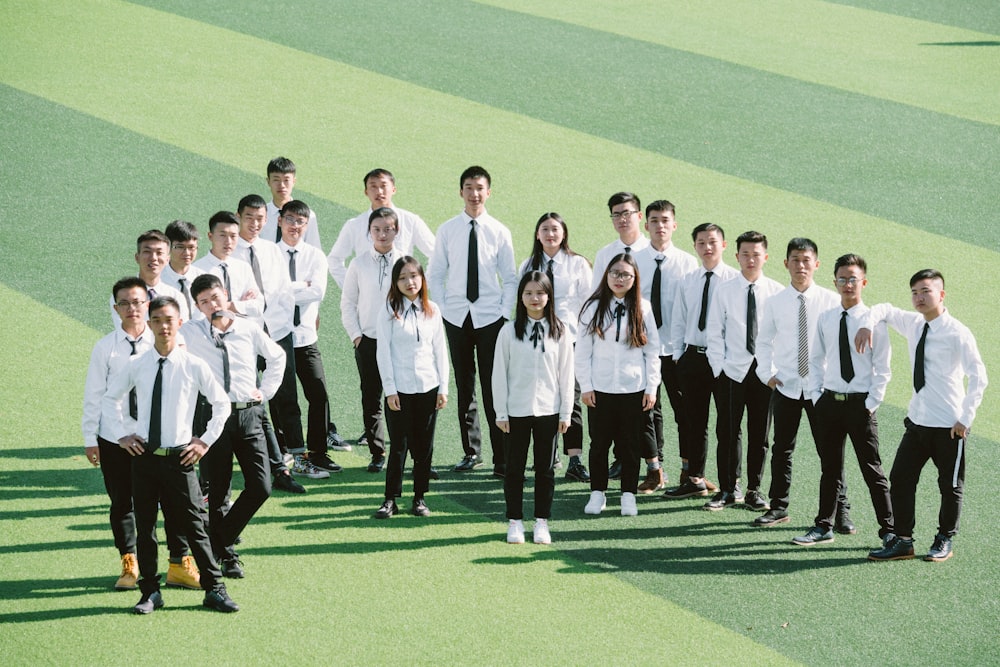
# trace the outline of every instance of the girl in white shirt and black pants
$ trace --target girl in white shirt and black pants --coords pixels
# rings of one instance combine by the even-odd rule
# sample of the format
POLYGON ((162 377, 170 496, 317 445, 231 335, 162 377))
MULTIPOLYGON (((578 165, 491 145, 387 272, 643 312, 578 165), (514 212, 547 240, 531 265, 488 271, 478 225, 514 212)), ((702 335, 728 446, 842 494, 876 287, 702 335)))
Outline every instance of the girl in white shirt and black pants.
POLYGON ((492 382, 497 425, 505 435, 505 460, 507 465, 504 487, 507 517, 509 521, 507 542, 524 543, 523 510, 523 490, 528 449, 533 434, 535 483, 533 541, 544 545, 551 542, 548 526, 554 492, 554 466, 558 436, 569 428, 574 396, 573 347, 564 326, 555 314, 552 282, 544 272, 530 270, 520 280, 514 321, 506 324, 498 336, 494 359, 492 382))
POLYGON ((646 419, 643 413, 653 407, 660 379, 658 335, 649 302, 641 298, 637 265, 629 253, 621 253, 610 261, 599 286, 584 305, 580 317, 575 362, 576 376, 581 388, 583 403, 588 406, 589 433, 592 441, 590 450, 591 496, 584 510, 586 514, 599 514, 606 506, 608 454, 613 441, 622 466, 621 485, 622 494, 621 515, 628 516, 637 515, 635 496, 638 485, 641 435, 646 419))
POLYGON ((377 319, 377 362, 386 399, 385 417, 391 443, 388 461, 384 502, 375 514, 375 518, 388 518, 399 511, 394 498, 401 497, 403 469, 408 450, 413 460, 413 476, 414 494, 411 512, 417 516, 429 516, 430 512, 423 498, 428 489, 437 411, 446 405, 449 368, 443 322, 439 308, 429 300, 423 268, 415 258, 406 256, 398 260, 393 267, 386 308, 377 319))

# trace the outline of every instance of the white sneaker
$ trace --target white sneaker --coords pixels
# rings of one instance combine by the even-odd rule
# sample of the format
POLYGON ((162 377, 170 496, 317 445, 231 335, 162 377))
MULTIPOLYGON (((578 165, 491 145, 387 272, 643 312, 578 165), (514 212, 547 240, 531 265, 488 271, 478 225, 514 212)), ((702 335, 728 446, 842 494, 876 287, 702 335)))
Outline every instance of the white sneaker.
POLYGON ((630 492, 623 492, 621 499, 621 516, 637 516, 637 511, 636 498, 634 494, 630 492))
POLYGON ((307 459, 300 455, 295 457, 293 462, 292 471, 295 475, 299 475, 313 479, 324 479, 329 478, 330 473, 315 466, 307 459))
POLYGON ((606 498, 604 492, 595 490, 591 492, 590 498, 584 509, 584 514, 596 515, 600 514, 606 507, 606 498))
POLYGON ((523 544, 525 541, 523 521, 516 519, 510 519, 507 534, 507 543, 514 544, 523 544))
POLYGON ((533 542, 536 544, 551 544, 551 537, 549 532, 547 519, 541 518, 536 518, 533 529, 533 542))

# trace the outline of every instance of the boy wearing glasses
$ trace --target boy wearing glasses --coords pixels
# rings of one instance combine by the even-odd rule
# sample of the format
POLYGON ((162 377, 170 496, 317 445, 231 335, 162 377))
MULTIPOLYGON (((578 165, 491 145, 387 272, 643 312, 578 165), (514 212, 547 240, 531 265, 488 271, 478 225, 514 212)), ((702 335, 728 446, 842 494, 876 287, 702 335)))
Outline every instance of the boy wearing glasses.
POLYGON ((198 250, 199 233, 192 223, 181 220, 174 220, 165 228, 164 232, 170 243, 169 260, 161 274, 161 280, 179 291, 183 297, 177 301, 180 303, 182 320, 187 321, 204 317, 194 306, 190 293, 191 282, 203 271, 193 266, 198 250))
POLYGON ((637 253, 649 246, 649 239, 642 234, 641 223, 643 219, 640 200, 636 195, 630 192, 619 192, 612 195, 608 201, 611 222, 619 238, 599 250, 596 254, 593 269, 592 291, 599 288, 603 280, 604 273, 611 259, 621 253, 630 254, 637 253))
POLYGON ((895 533, 889 486, 881 465, 876 411, 883 399, 891 374, 890 365, 891 351, 885 323, 876 326, 876 343, 863 353, 856 350, 853 343, 858 330, 863 327, 870 310, 862 301, 862 292, 867 284, 865 259, 855 254, 846 254, 837 259, 835 265, 835 286, 841 298, 840 306, 821 314, 810 350, 810 365, 806 383, 806 396, 814 403, 818 428, 821 471, 819 507, 814 526, 806 534, 793 538, 793 544, 807 546, 834 541, 834 524, 844 460, 845 440, 850 437, 880 525, 879 536, 884 539, 895 533))

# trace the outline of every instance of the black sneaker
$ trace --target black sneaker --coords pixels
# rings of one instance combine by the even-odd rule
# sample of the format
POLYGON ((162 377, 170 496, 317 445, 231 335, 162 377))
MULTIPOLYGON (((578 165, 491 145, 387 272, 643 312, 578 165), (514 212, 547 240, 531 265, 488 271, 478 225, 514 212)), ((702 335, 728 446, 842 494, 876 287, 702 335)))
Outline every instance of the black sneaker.
POLYGON ((925 561, 936 562, 941 562, 949 559, 952 555, 952 539, 942 534, 937 534, 930 550, 924 558, 925 561))
POLYGON ((751 524, 755 527, 773 527, 779 524, 789 522, 789 516, 786 510, 770 509, 764 514, 756 518, 751 524))
POLYGON ((374 518, 379 519, 386 519, 398 513, 398 507, 394 499, 386 499, 374 515, 374 518))
POLYGON ((343 471, 342 467, 336 463, 324 453, 311 453, 308 457, 309 462, 313 464, 316 468, 332 473, 338 473, 343 471))
POLYGON ((622 466, 620 461, 615 460, 609 468, 608 473, 608 480, 619 480, 621 477, 621 472, 622 466))
POLYGON ((845 510, 841 510, 837 513, 834 525, 834 529, 838 534, 852 535, 857 533, 857 530, 850 518, 849 511, 845 510))
POLYGON ((367 467, 367 472, 372 473, 377 473, 381 472, 385 464, 385 456, 372 456, 371 460, 367 467))
POLYGON ((414 498, 411 511, 414 516, 423 517, 430 516, 431 513, 423 498, 415 499, 414 498))
POLYGON ((810 546, 821 543, 834 542, 834 534, 832 529, 826 528, 819 526, 813 526, 805 535, 794 537, 792 543, 799 546, 810 546))
POLYGON ((245 574, 241 562, 236 555, 221 560, 220 567, 223 577, 230 578, 244 578, 245 574))
POLYGON ((156 590, 142 595, 140 600, 133 608, 133 613, 138 614, 150 614, 156 609, 162 608, 165 605, 160 591, 156 590))
POLYGON ((680 486, 668 489, 662 497, 666 499, 683 499, 693 497, 704 497, 708 495, 708 491, 703 479, 697 482, 693 482, 690 477, 685 477, 680 486))
POLYGON ((328 432, 326 443, 328 449, 338 451, 352 451, 352 446, 338 433, 334 429, 328 432))
POLYGON ((240 607, 229 597, 224 585, 220 584, 215 588, 206 592, 203 602, 203 606, 223 613, 230 613, 238 611, 240 607))
POLYGON ((893 536, 883 548, 870 551, 868 555, 868 560, 876 561, 897 560, 911 559, 914 558, 914 551, 912 539, 902 539, 897 536, 893 536))
POLYGON ((456 472, 466 472, 480 467, 483 465, 482 461, 478 456, 472 455, 466 455, 459 463, 454 466, 453 470, 456 472))
POLYGON ((368 447, 369 441, 366 434, 363 433, 360 437, 358 437, 356 441, 356 445, 360 447, 368 447))
POLYGON ((579 462, 571 462, 566 471, 565 477, 579 482, 588 483, 590 482, 590 475, 583 463, 578 461, 579 462))
POLYGON ((290 472, 283 472, 275 475, 272 486, 277 489, 296 494, 302 494, 306 493, 306 489, 294 479, 290 472))
POLYGON ((738 502, 734 493, 722 491, 719 491, 714 495, 710 501, 703 506, 703 509, 710 511, 718 511, 734 505, 738 502))
POLYGON ((749 509, 753 511, 766 511, 770 509, 770 506, 768 502, 758 490, 751 490, 746 493, 744 500, 744 505, 749 509))

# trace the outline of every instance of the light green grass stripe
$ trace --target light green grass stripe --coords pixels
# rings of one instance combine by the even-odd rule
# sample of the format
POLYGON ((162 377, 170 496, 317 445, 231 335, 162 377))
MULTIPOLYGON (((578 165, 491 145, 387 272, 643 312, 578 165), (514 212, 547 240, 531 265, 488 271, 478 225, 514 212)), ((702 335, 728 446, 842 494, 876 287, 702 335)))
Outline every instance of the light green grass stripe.
MULTIPOLYGON (((531 0, 477 0, 484 4, 604 31, 824 85, 986 123, 1000 124, 1000 89, 997 85, 997 48, 967 48, 945 45, 997 40, 994 35, 867 10, 811 0, 774 0, 750 3, 743 0, 706 0, 664 3, 657 0, 643 0, 625 5, 597 0, 557 0, 540 4, 531 0), (662 16, 663 20, 649 21, 648 16, 662 16)), ((636 82, 636 92, 642 97, 648 96, 640 80, 636 82)))

